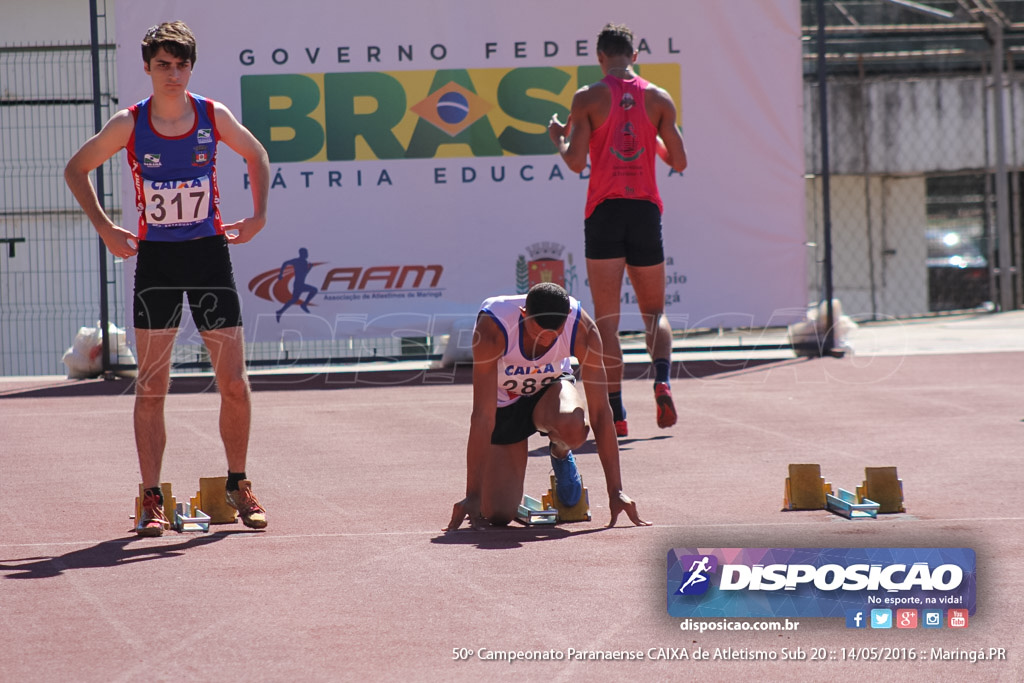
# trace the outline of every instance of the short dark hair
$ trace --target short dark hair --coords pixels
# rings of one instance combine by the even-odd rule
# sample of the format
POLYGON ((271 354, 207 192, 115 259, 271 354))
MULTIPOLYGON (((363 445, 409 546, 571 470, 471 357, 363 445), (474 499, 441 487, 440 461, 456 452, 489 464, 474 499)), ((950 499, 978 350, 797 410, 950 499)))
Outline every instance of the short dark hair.
POLYGON ((627 26, 618 24, 608 23, 603 28, 598 37, 597 44, 597 51, 602 52, 609 56, 616 56, 621 55, 632 56, 635 51, 633 45, 633 33, 627 26))
POLYGON ((177 59, 188 60, 193 66, 196 61, 196 39, 190 28, 183 21, 173 21, 159 24, 148 29, 141 43, 143 61, 148 64, 154 55, 162 48, 177 59))
POLYGON ((544 329, 555 330, 560 328, 566 321, 570 307, 569 295, 565 289, 553 282, 543 282, 533 286, 527 294, 525 307, 527 316, 531 318, 544 329))

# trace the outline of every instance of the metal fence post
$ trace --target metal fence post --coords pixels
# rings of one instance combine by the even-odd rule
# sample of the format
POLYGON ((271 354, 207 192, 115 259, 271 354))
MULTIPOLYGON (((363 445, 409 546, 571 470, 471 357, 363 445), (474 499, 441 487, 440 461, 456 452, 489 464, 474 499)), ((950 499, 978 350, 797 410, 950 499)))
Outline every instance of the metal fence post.
POLYGON ((827 318, 826 323, 827 329, 823 345, 820 350, 821 355, 832 355, 834 351, 834 325, 832 263, 832 246, 830 204, 829 139, 828 130, 826 44, 826 28, 824 0, 817 0, 818 36, 818 54, 817 65, 818 69, 819 103, 822 167, 822 196, 824 253, 823 262, 827 318))
MULTIPOLYGON (((97 237, 99 252, 100 310, 102 369, 104 379, 114 379, 109 356, 110 343, 109 336, 109 306, 107 286, 108 275, 107 270, 107 249, 101 238, 97 237)), ((97 0, 90 0, 91 66, 92 70, 94 126, 97 133, 102 129, 103 123, 101 100, 97 0)), ((96 191, 101 209, 106 210, 104 199, 105 194, 103 164, 96 168, 96 191)))
POLYGON ((985 21, 988 36, 992 44, 993 108, 994 141, 996 156, 995 162, 996 216, 998 241, 999 293, 1000 311, 1014 310, 1014 288, 1013 284, 1014 268, 1010 230, 1010 198, 1007 173, 1005 124, 1004 119, 1004 74, 1003 23, 998 19, 986 14, 985 21))

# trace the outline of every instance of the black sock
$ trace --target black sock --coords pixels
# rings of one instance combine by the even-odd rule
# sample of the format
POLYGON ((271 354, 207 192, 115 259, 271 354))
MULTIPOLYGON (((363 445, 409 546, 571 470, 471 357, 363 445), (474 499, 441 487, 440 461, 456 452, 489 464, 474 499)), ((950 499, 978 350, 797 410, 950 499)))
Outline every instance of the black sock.
POLYGON ((239 483, 247 478, 245 472, 235 473, 229 471, 226 486, 226 490, 231 491, 237 491, 239 488, 239 483))
POLYGON ((164 504, 162 493, 162 489, 159 487, 151 487, 145 489, 145 493, 151 493, 155 495, 161 506, 164 504))
POLYGON ((626 419, 626 412, 622 402, 621 391, 614 392, 609 392, 609 402, 612 409, 614 421, 621 421, 626 419))
POLYGON ((655 371, 655 383, 669 383, 669 380, 671 368, 671 361, 668 359, 654 359, 653 364, 655 371))

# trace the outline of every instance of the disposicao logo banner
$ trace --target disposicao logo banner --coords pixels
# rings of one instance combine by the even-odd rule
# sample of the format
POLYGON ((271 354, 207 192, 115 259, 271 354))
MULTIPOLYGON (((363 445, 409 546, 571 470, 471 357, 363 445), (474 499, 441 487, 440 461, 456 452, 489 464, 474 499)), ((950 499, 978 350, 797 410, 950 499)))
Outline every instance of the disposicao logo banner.
POLYGON ((960 608, 974 615, 976 595, 975 552, 966 548, 677 548, 669 551, 667 559, 667 607, 669 615, 678 617, 844 617, 849 609, 894 608, 960 608))

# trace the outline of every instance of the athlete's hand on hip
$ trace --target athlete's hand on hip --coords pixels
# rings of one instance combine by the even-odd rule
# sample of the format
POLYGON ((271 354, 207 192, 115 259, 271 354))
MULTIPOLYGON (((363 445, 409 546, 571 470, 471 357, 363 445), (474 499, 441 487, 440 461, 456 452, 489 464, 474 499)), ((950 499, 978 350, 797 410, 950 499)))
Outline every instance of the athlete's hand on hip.
POLYGON ((611 521, 608 525, 609 528, 614 527, 620 513, 624 511, 632 522, 637 526, 650 526, 652 523, 644 521, 640 518, 637 510, 636 502, 631 500, 624 492, 620 491, 610 496, 611 521))
POLYGON ((108 250, 115 256, 123 259, 136 255, 138 251, 138 237, 129 231, 124 229, 115 225, 100 233, 103 241, 108 250))
POLYGON ((463 521, 468 518, 470 522, 470 528, 475 529, 480 529, 485 528, 486 523, 480 512, 479 500, 470 499, 468 497, 454 504, 451 519, 444 531, 454 531, 459 529, 463 521))
POLYGON ((251 217, 223 226, 229 244, 242 244, 248 242, 265 226, 267 220, 251 217))

